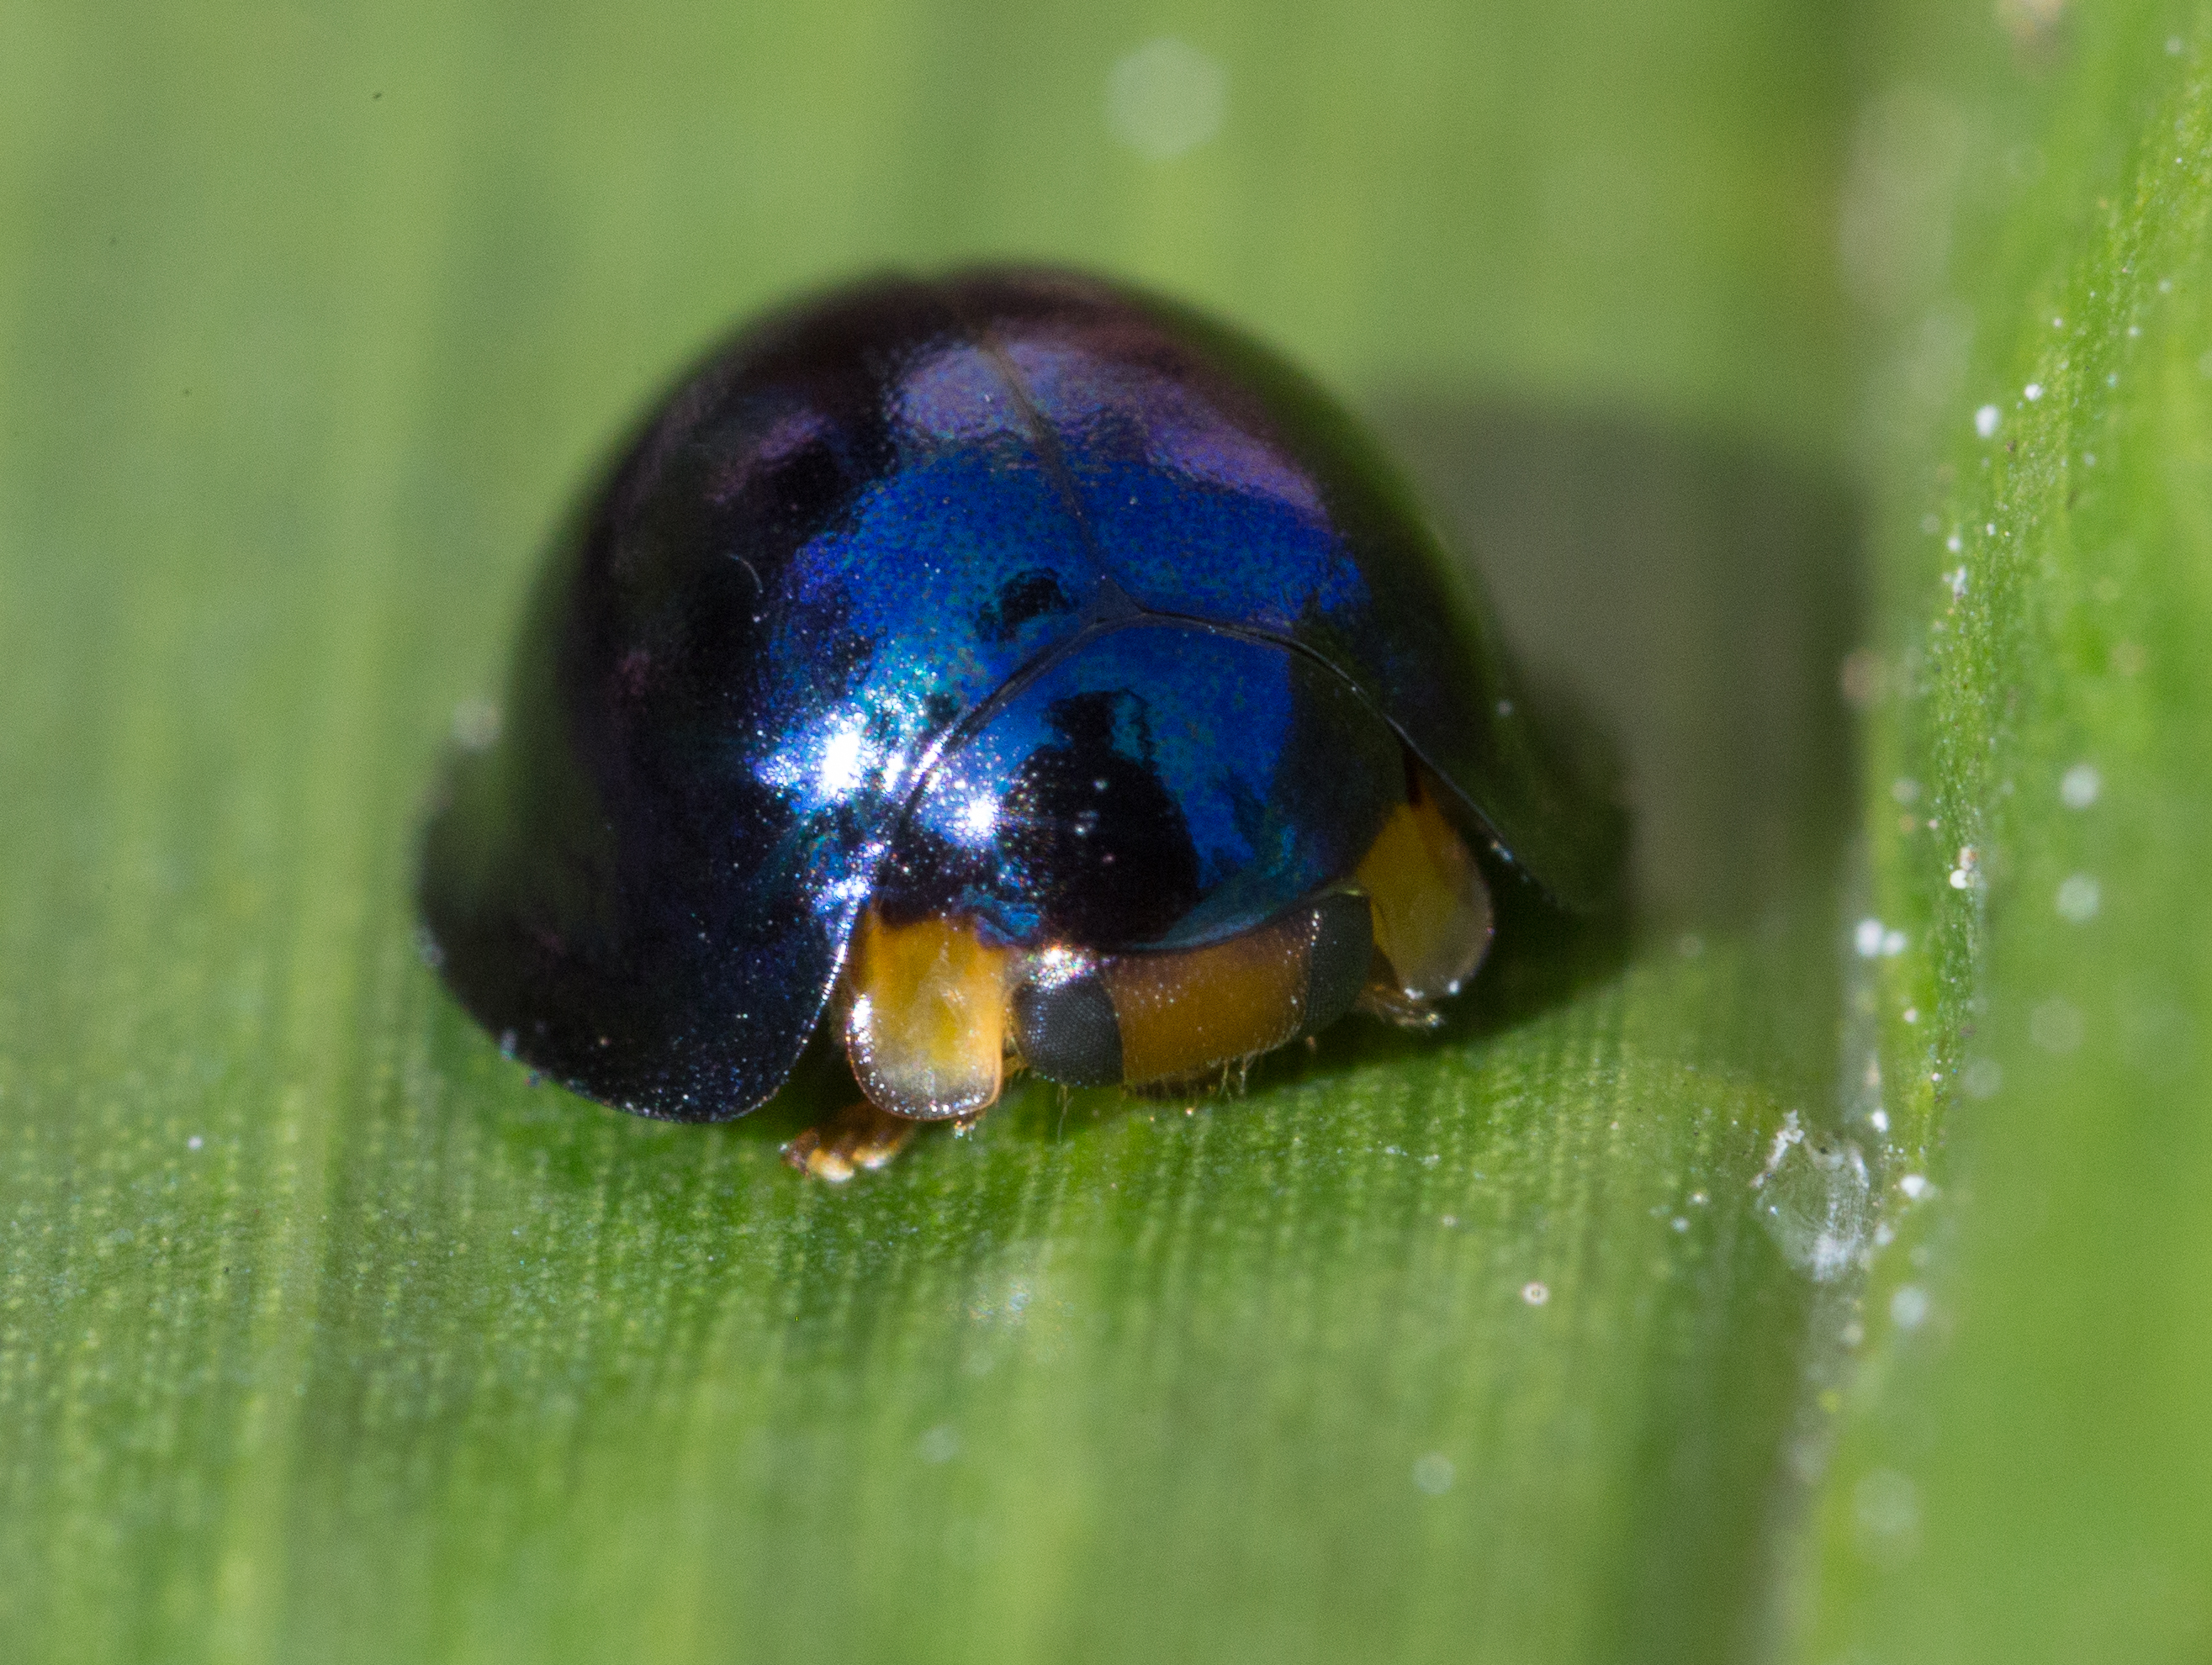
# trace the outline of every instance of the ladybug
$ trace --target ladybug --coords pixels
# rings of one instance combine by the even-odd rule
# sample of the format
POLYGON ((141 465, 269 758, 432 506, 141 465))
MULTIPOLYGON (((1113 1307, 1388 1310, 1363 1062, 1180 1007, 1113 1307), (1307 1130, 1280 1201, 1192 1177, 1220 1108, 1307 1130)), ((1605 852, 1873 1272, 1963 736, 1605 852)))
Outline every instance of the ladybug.
POLYGON ((458 1000, 516 1056, 586 1096, 648 1116, 714 1121, 748 1113, 777 1092, 824 1021, 836 1027, 864 1103, 793 1141, 787 1158, 829 1180, 886 1161, 917 1124, 979 1116, 1017 1068, 1067 1085, 1180 1091, 1322 1028, 1356 1006, 1418 1027, 1477 972, 1493 934, 1495 887, 1517 884, 1568 914, 1600 909, 1613 894, 1623 823, 1608 794, 1566 766, 1514 684, 1489 619, 1401 478, 1346 410, 1280 357, 1218 321, 1134 289, 1063 270, 987 267, 929 280, 884 276, 806 299, 747 325, 652 412, 553 554, 528 608, 495 740, 454 757, 425 836, 420 899, 436 960, 458 1000))

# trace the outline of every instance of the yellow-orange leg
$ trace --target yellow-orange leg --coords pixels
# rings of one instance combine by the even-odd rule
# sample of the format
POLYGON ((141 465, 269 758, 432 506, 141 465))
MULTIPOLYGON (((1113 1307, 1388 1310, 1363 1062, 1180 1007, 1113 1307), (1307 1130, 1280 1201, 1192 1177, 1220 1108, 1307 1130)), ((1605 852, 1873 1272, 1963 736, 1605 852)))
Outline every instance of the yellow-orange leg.
POLYGON ((1006 1049, 1006 991, 1017 953, 987 945, 962 921, 931 917, 898 927, 886 925, 872 909, 863 916, 854 937, 847 969, 846 1046, 855 1078, 872 1104, 894 1115, 927 1121, 973 1116, 988 1107, 1000 1094, 1006 1049))
POLYGON ((918 1121, 972 1120, 999 1097, 1006 1061, 1006 986, 1016 954, 984 944, 963 922, 939 918, 890 927, 872 909, 863 916, 854 935, 845 975, 845 1039, 848 1060, 866 1100, 801 1135, 785 1148, 787 1161, 817 1177, 842 1181, 859 1168, 879 1168, 903 1145, 918 1121))
POLYGON ((1490 895, 1472 854, 1437 805, 1425 771, 1414 800, 1395 810, 1354 874, 1354 882, 1370 901, 1376 946, 1389 966, 1391 981, 1371 985, 1362 1002, 1369 1010, 1401 1024, 1423 1027, 1436 1021, 1428 1003, 1455 993, 1475 972, 1486 953, 1495 925, 1490 895))

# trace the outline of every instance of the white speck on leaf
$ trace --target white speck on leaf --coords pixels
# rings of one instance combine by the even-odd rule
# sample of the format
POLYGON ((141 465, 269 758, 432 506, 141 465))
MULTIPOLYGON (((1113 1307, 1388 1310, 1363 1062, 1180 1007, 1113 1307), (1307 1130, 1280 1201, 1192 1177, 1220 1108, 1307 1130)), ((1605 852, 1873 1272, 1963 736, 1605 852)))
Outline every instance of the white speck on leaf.
POLYGON ((1876 1468, 1862 1478, 1851 1493, 1860 1549, 1870 1559, 1885 1565, 1896 1565, 1910 1558, 1917 1551, 1920 1521, 1920 1504, 1917 1488, 1910 1479, 1893 1469, 1876 1468))
POLYGON ((454 708, 450 729, 454 744, 465 751, 480 752, 496 744, 501 731, 501 714, 498 706, 490 701, 480 698, 464 701, 454 708))
POLYGON ((2075 873, 2066 878, 2057 888, 2053 903, 2060 916, 2070 923, 2084 925, 2098 915, 2101 902, 2101 887, 2097 878, 2087 873, 2075 873))
POLYGON ((1227 72, 1216 59, 1179 39, 1161 37, 1136 48, 1114 63, 1107 79, 1106 107, 1109 129, 1124 145, 1153 161, 1168 161, 1204 144, 1220 131, 1226 112, 1227 72))

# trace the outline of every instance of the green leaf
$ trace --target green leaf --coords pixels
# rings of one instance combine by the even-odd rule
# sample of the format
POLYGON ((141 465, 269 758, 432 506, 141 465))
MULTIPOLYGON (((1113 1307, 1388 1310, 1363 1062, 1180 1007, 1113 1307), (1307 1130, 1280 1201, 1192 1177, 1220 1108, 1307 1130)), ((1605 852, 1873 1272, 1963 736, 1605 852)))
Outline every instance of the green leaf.
POLYGON ((1898 385, 1927 390, 1925 410, 1902 410, 1881 537, 1889 697, 1876 711, 1868 826, 1878 846, 1884 912, 1928 934, 1932 951, 1886 966, 1879 1006, 1905 1160, 1942 1189, 1893 1213, 1898 1236, 1875 1263, 1863 1310, 1867 1354, 1849 1394, 1803 1601, 1807 1657, 2195 1659, 2212 1645, 2212 1444, 2198 1403, 2212 1355, 2212 1235, 2207 1232, 2206 891, 2201 872, 2212 773, 2205 724, 2212 599, 2212 103, 2203 16, 2141 5, 2081 10, 2042 28, 2020 7, 2011 42, 1929 22, 1900 55, 1921 125, 1953 134, 1961 240, 1948 279, 1902 309, 1898 385), (1948 359, 1970 322, 1972 355, 1948 359))
POLYGON ((1540 8, 1409 3, 1325 12, 1217 3, 1141 19, 999 5, 855 9, 0 9, 0 1652, 12 1659, 1686 1658, 2177 1654, 2203 1642, 2203 1261, 2197 895, 2205 408, 2200 32, 2171 56, 2150 6, 2016 24, 1715 0, 1540 8), (532 1085, 447 1002, 415 948, 410 848, 442 738, 496 675, 534 554, 593 459, 685 355, 748 307, 856 268, 1018 252, 1126 271, 1256 326, 1370 405, 1479 557, 1516 640, 1618 737, 1640 811, 1633 927, 1514 942, 1437 1042, 1344 1026, 1222 1103, 1161 1104, 1025 1088, 982 1125, 840 1191, 799 1183, 775 1154, 823 1094, 726 1128, 647 1125, 532 1085), (1164 161, 1115 138, 1113 66, 1170 33, 1224 71, 1219 134, 1164 161), (1863 770, 1834 690, 1859 617, 1857 477, 1870 479, 1879 650, 1846 680, 1875 691, 1863 770), (1843 225, 1846 275, 1894 347, 1862 391, 1833 253, 1843 225), (2087 923, 2051 911, 2075 873, 2100 881, 2087 923))

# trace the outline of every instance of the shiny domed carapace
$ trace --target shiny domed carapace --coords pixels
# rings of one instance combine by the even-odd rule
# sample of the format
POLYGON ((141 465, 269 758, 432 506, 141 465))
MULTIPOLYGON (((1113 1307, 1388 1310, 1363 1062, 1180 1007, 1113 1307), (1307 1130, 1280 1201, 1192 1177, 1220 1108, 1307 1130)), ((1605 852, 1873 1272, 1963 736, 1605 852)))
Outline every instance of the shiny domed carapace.
POLYGON ((464 1005, 517 1056, 586 1095, 642 1114, 694 1121, 740 1115, 773 1096, 824 1020, 837 1023, 866 1105, 793 1145, 794 1160, 832 1178, 886 1157, 914 1122, 978 1115, 1015 1066, 1073 1085, 1191 1081, 1315 1030, 1356 1006, 1414 1024, 1475 973, 1491 939, 1494 885, 1522 884, 1570 913, 1603 906, 1615 881, 1622 817, 1548 749, 1466 575, 1360 426, 1302 374, 1226 325, 1139 291, 1060 270, 987 268, 932 280, 878 278, 807 300, 748 325, 659 405, 556 550, 526 618, 495 744, 457 757, 426 836, 421 899, 446 978, 464 1005))

